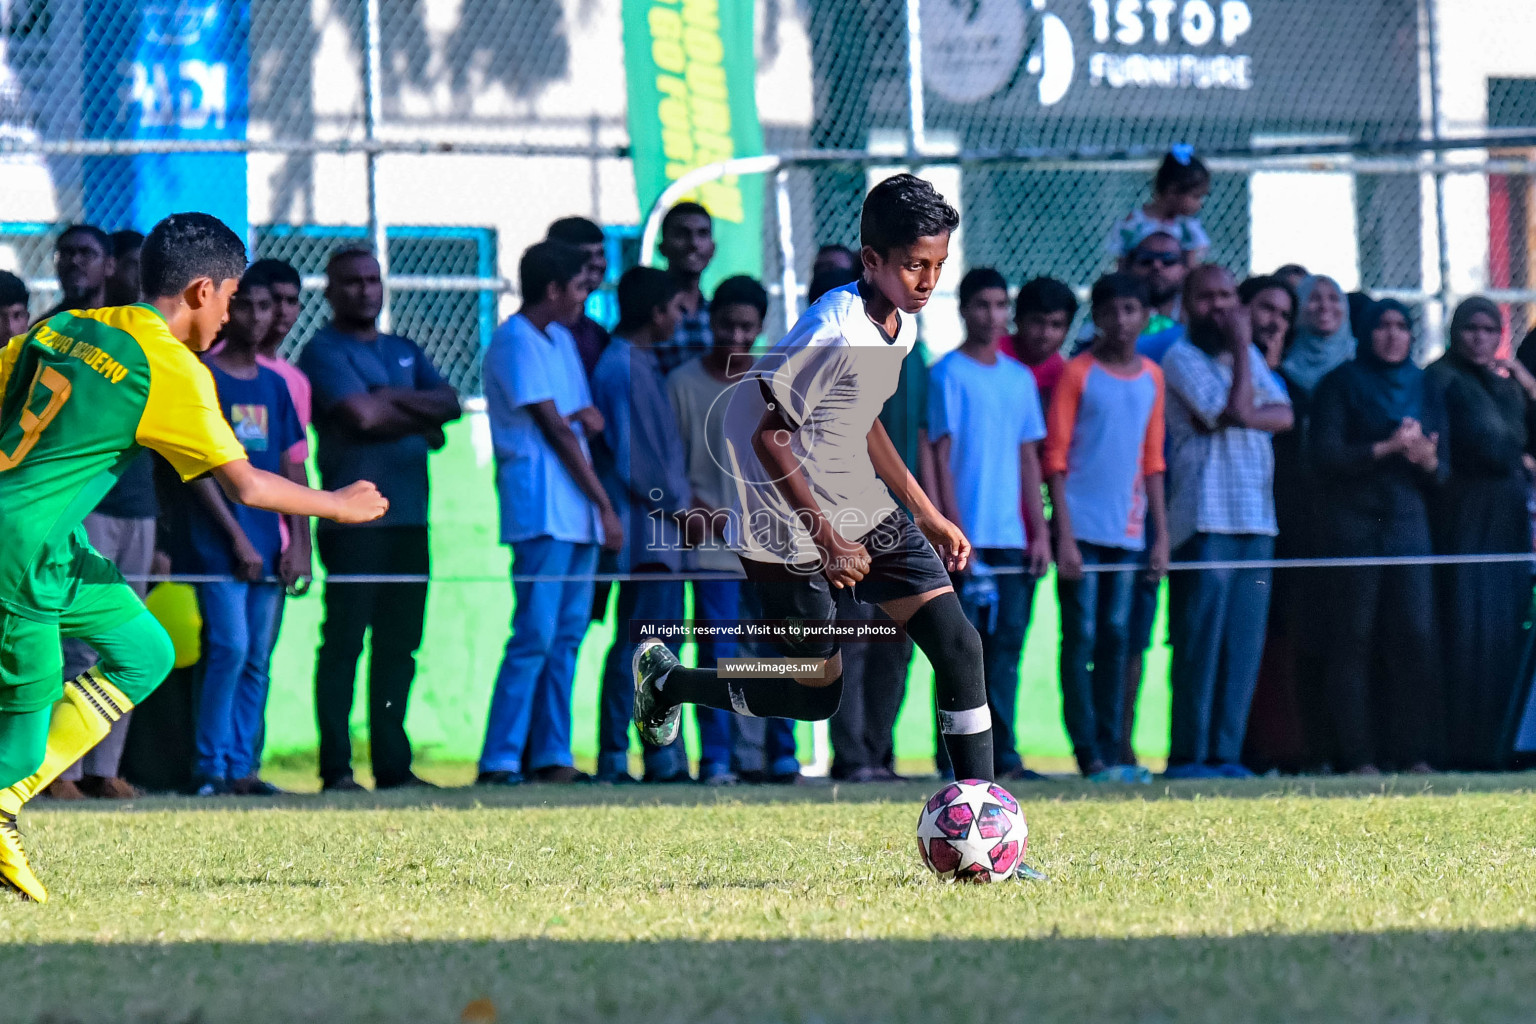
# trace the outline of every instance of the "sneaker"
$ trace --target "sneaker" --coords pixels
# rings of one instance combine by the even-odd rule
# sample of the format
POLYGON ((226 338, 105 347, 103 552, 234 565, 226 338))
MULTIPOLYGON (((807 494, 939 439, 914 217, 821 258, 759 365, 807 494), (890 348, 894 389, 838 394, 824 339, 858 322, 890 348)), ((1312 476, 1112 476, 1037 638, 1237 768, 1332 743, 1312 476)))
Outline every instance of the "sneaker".
POLYGON ((15 814, 0 809, 0 881, 38 903, 45 903, 48 897, 45 889, 32 871, 24 850, 15 814))
POLYGON ((632 668, 635 690, 633 718, 642 737, 653 746, 665 747, 673 743, 679 733, 681 705, 667 706, 655 684, 680 664, 678 659, 661 641, 651 638, 642 642, 633 655, 632 668))
POLYGON ((1150 771, 1138 765, 1116 765, 1108 768, 1091 779, 1091 781, 1111 782, 1119 784, 1136 785, 1146 785, 1151 783, 1152 779, 1150 771))
POLYGON ((880 768, 866 765, 858 768, 849 773, 839 781, 852 784, 859 784, 879 782, 883 780, 880 768))
POLYGON ((130 800, 142 798, 145 794, 142 790, 120 777, 105 777, 85 775, 80 782, 80 790, 88 796, 100 799, 117 800, 130 800))
POLYGON ((1243 765, 1236 763, 1224 763, 1213 766, 1221 778, 1234 779, 1250 779, 1255 777, 1254 773, 1243 765))
POLYGON ((561 784, 568 784, 587 783, 592 781, 591 776, 571 766, 553 765, 532 770, 532 781, 540 783, 561 784))
POLYGON ((228 795, 232 793, 229 782, 220 778, 205 777, 195 781, 192 795, 199 797, 215 797, 228 795))
POLYGON ((242 796, 270 797, 287 795, 286 791, 254 775, 231 781, 229 787, 232 794, 242 796))
POLYGON ((508 770, 482 771, 477 776, 475 785, 482 786, 513 787, 523 784, 525 779, 521 773, 508 770))
POLYGON ((1124 784, 1133 780, 1128 778, 1119 765, 1115 767, 1102 769, 1086 776, 1087 781, 1097 784, 1124 784))
POLYGON ((1223 777, 1215 768, 1202 764, 1187 763, 1167 766, 1163 775, 1166 780, 1209 780, 1223 777))
POLYGON ((353 775, 349 774, 336 779, 324 781, 322 787, 322 793, 348 793, 367 792, 366 787, 356 782, 353 775))
POLYGON ((66 801, 76 801, 85 799, 85 794, 76 782, 60 778, 56 780, 43 790, 43 795, 51 799, 66 801))

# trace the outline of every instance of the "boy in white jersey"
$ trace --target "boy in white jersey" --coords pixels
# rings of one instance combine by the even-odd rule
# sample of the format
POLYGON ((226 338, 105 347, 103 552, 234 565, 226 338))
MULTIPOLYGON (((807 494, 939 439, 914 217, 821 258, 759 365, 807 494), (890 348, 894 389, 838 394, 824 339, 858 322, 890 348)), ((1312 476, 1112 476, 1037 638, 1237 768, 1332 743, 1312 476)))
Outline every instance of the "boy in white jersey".
MULTIPOLYGON (((902 361, 916 342, 915 314, 926 305, 937 284, 959 216, 925 180, 903 173, 879 183, 865 199, 861 220, 862 279, 824 295, 746 375, 732 393, 726 415, 726 452, 720 453, 736 479, 736 509, 730 538, 767 619, 829 625, 836 618, 831 588, 852 587, 856 599, 878 605, 908 633, 934 666, 940 726, 958 778, 993 779, 991 722, 984 683, 980 638, 962 611, 947 574, 964 568, 972 547, 958 527, 941 515, 902 462, 877 415, 896 387, 902 361)), ((821 660, 820 670, 787 678, 721 677, 714 669, 685 669, 659 641, 644 643, 635 656, 635 722, 650 740, 666 744, 677 731, 681 703, 696 703, 749 715, 821 720, 835 712, 841 696, 841 659, 835 640, 816 638, 778 645, 784 656, 821 660)))

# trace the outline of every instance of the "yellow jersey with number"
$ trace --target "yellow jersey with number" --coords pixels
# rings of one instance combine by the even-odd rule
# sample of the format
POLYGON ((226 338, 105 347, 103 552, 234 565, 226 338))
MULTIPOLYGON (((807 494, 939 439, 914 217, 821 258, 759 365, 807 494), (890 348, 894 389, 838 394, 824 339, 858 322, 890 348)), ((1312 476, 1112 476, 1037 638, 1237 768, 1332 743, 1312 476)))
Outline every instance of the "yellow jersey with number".
POLYGON ((161 314, 148 304, 58 313, 11 340, 0 355, 0 610, 48 622, 69 605, 80 582, 74 575, 76 545, 70 539, 142 446, 160 453, 185 480, 247 456, 220 410, 211 374, 194 354, 170 333, 161 314))

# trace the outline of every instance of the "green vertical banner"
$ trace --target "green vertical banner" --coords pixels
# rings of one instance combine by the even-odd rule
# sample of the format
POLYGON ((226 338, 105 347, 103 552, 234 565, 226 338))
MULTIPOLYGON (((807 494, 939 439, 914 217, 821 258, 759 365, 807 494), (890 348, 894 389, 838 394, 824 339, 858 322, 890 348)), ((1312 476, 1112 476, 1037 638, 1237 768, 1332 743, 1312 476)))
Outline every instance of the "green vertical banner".
MULTIPOLYGON (((762 154, 763 140, 755 103, 754 0, 623 0, 623 25, 628 94, 628 122, 640 210, 643 216, 668 185, 689 170, 736 157, 762 154)), ((734 273, 761 277, 763 248, 763 184, 760 176, 728 176, 704 185, 687 197, 701 204, 713 215, 717 254, 706 276, 706 287, 734 273)))

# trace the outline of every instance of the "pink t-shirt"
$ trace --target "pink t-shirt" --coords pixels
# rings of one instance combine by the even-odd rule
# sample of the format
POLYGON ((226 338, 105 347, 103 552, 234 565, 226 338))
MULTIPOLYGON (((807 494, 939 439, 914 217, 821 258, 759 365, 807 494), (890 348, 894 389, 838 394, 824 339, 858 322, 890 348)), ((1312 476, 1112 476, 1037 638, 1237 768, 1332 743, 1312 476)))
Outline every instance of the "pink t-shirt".
POLYGON ((1019 355, 1016 335, 1006 334, 1000 339, 999 351, 1024 364, 1034 374, 1042 406, 1048 411, 1052 396, 1066 366, 1066 361, 1058 349, 1039 363, 1030 364, 1019 355))
MULTIPOLYGON (((307 432, 312 420, 312 387, 306 375, 293 364, 280 357, 274 358, 258 354, 256 358, 259 365, 270 369, 282 376, 287 386, 301 425, 307 432)), ((309 453, 308 441, 307 437, 291 446, 288 453, 291 462, 300 463, 307 461, 309 453)))

